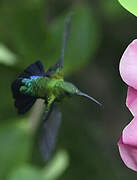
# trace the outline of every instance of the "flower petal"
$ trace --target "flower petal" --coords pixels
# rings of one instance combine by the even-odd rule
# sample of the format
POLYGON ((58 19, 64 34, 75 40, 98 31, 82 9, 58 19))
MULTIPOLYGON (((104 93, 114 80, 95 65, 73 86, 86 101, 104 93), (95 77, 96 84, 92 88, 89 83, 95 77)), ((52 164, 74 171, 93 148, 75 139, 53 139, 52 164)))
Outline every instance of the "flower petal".
POLYGON ((137 116, 137 90, 131 87, 128 87, 127 96, 126 101, 126 105, 133 115, 133 116, 137 116))
POLYGON ((137 149, 137 117, 133 117, 135 118, 124 128, 122 135, 122 140, 124 144, 127 144, 131 146, 135 146, 137 149))
POLYGON ((122 159, 126 166, 131 169, 135 171, 137 171, 137 148, 133 146, 128 145, 123 143, 122 138, 121 136, 120 139, 118 143, 119 151, 122 159))
POLYGON ((125 51, 120 61, 120 65, 119 67, 121 76, 124 82, 128 84, 130 86, 136 89, 137 89, 137 39, 135 40, 130 44, 129 45, 125 51))

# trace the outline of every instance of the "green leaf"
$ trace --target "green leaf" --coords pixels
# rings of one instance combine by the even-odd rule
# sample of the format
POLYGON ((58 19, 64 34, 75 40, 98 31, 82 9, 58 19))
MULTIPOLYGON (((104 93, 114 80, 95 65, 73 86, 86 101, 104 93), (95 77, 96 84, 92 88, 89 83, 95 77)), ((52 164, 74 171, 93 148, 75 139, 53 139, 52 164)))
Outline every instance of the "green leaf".
POLYGON ((6 175, 7 177, 7 172, 10 172, 13 168, 17 167, 28 160, 30 147, 31 143, 31 139, 29 134, 27 133, 27 129, 20 126, 19 123, 13 123, 13 120, 11 125, 11 123, 7 124, 9 125, 3 126, 1 124, 0 133, 0 179, 5 179, 6 175))
POLYGON ((4 44, 0 44, 0 63, 2 63, 6 65, 14 65, 16 62, 16 55, 7 48, 4 44))
POLYGON ((119 0, 120 4, 131 13, 135 15, 136 17, 137 15, 137 1, 135 0, 119 0))
POLYGON ((25 166, 22 166, 16 169, 11 173, 9 178, 7 179, 10 180, 45 180, 43 176, 42 175, 41 171, 38 169, 37 169, 34 167, 27 165, 23 165, 25 166))
POLYGON ((58 151, 54 158, 52 160, 48 165, 43 171, 43 172, 45 179, 49 180, 53 180, 57 179, 62 175, 69 165, 69 157, 67 152, 63 150, 59 150, 61 151, 58 151))
POLYGON ((67 152, 63 150, 60 150, 55 156, 44 169, 38 169, 32 166, 25 164, 27 165, 23 165, 15 169, 11 172, 9 177, 8 180, 55 180, 59 178, 64 172, 68 166, 69 164, 69 158, 67 152))

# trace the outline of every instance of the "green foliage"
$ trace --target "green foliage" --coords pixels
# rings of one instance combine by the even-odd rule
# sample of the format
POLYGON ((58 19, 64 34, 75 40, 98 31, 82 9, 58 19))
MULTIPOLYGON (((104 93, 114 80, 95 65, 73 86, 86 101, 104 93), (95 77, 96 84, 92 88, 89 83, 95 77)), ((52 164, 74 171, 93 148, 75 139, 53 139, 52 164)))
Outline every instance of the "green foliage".
POLYGON ((0 167, 0 179, 5 179, 8 175, 7 171, 8 172, 17 167, 23 163, 26 162, 29 156, 29 152, 31 144, 31 138, 27 131, 26 132, 26 128, 22 128, 19 123, 19 120, 18 123, 16 122, 9 123, 8 125, 4 125, 0 127, 0 167))
MULTIPOLYGON (((32 0, 25 0, 21 1, 17 0, 4 0, 0 2, 0 180, 74 180, 93 179, 97 180, 104 179, 123 179, 128 180, 135 176, 125 168, 122 169, 123 165, 119 164, 122 161, 115 156, 116 148, 116 140, 119 133, 116 128, 119 117, 120 111, 123 107, 120 100, 121 96, 119 82, 121 80, 116 81, 117 67, 120 57, 123 51, 123 43, 127 44, 136 34, 136 22, 131 21, 130 16, 124 12, 118 2, 114 0, 106 0, 80 1, 32 0), (47 69, 57 61, 60 55, 62 39, 65 24, 64 22, 66 17, 71 10, 73 13, 71 30, 65 55, 64 68, 64 74, 70 77, 70 81, 77 85, 80 89, 88 93, 98 99, 105 104, 103 110, 99 110, 96 105, 86 101, 82 98, 74 98, 70 106, 67 101, 63 106, 64 111, 62 125, 59 133, 59 140, 52 158, 48 162, 44 162, 40 155, 38 144, 34 142, 37 138, 34 132, 37 125, 34 121, 38 119, 39 108, 35 109, 31 115, 26 114, 24 119, 16 113, 10 87, 12 82, 25 68, 39 58, 47 69), (63 148, 67 151, 59 150, 63 148), (115 117, 111 116, 115 113, 115 117)), ((136 15, 136 2, 132 0, 119 0, 123 6, 136 15)), ((127 117, 127 113, 123 118, 123 122, 127 117)))
POLYGON ((45 180, 41 173, 41 171, 36 168, 35 168, 31 166, 27 165, 25 166, 26 165, 19 167, 14 170, 11 174, 9 179, 7 180, 20 180, 18 179, 23 180, 32 180, 30 179, 35 180, 45 180))
POLYGON ((61 52, 61 47, 65 23, 65 19, 67 15, 70 11, 74 12, 72 19, 72 23, 71 34, 69 38, 68 47, 67 51, 65 55, 65 61, 64 65, 66 74, 78 70, 81 66, 86 64, 94 54, 97 48, 98 44, 98 30, 97 25, 90 9, 85 6, 79 7, 75 7, 53 19, 50 24, 47 22, 44 12, 44 8, 43 1, 40 2, 38 7, 28 6, 28 4, 25 0, 24 2, 16 2, 16 6, 11 5, 10 10, 9 8, 7 12, 7 2, 3 3, 3 5, 0 9, 0 13, 1 17, 5 16, 5 13, 8 13, 8 19, 5 19, 5 21, 1 21, 1 26, 6 28, 10 23, 10 32, 4 31, 0 36, 0 37, 4 42, 3 36, 8 36, 10 38, 8 43, 12 43, 12 48, 16 49, 16 53, 18 54, 18 61, 16 66, 25 68, 30 62, 34 62, 37 59, 41 59, 44 63, 46 67, 55 63, 59 57, 61 52))
POLYGON ((136 16, 137 16, 137 1, 135 0, 119 0, 119 1, 124 8, 128 10, 128 11, 136 16))
POLYGON ((11 172, 9 177, 8 180, 19 180, 17 179, 24 180, 31 180, 29 179, 38 180, 55 180, 61 176, 64 171, 65 171, 68 166, 68 156, 66 152, 62 150, 58 152, 53 159, 48 165, 49 166, 44 167, 43 169, 39 169, 30 165, 26 164, 22 165, 23 166, 18 167, 11 172))
POLYGON ((2 63, 6 65, 14 65, 16 63, 16 59, 17 59, 15 54, 8 49, 4 44, 0 44, 0 63, 2 63))
POLYGON ((102 6, 104 15, 109 19, 111 20, 109 21, 114 21, 115 19, 119 19, 123 17, 124 15, 123 11, 125 10, 122 11, 123 8, 120 6, 118 1, 112 0, 107 0, 103 1, 105 0, 100 0, 100 5, 102 6))
POLYGON ((43 169, 44 178, 48 180, 54 180, 58 179, 67 168, 68 168, 69 164, 69 160, 68 153, 66 151, 62 150, 60 150, 56 155, 48 165, 48 166, 43 169))

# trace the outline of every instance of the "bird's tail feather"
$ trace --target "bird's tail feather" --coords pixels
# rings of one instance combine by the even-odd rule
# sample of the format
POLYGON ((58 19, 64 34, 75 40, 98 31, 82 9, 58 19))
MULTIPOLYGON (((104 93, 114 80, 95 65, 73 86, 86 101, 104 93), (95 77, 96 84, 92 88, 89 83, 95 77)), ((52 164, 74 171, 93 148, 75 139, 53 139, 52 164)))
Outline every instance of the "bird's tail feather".
POLYGON ((14 80, 11 86, 12 91, 13 95, 13 97, 15 100, 15 106, 17 109, 19 114, 23 114, 27 112, 32 106, 35 102, 36 101, 36 97, 35 97, 21 93, 20 90, 21 86, 23 86, 24 85, 22 81, 25 78, 30 78, 32 76, 45 76, 46 74, 44 70, 44 68, 40 61, 38 61, 33 64, 32 64, 25 69, 23 73, 22 73, 17 77, 18 78, 14 80))
POLYGON ((15 103, 14 103, 16 108, 17 108, 19 114, 23 114, 27 112, 32 106, 34 104, 36 100, 36 98, 28 95, 23 94, 20 92, 20 88, 23 84, 22 83, 22 79, 16 79, 12 84, 11 88, 12 90, 14 100, 15 98, 15 103))

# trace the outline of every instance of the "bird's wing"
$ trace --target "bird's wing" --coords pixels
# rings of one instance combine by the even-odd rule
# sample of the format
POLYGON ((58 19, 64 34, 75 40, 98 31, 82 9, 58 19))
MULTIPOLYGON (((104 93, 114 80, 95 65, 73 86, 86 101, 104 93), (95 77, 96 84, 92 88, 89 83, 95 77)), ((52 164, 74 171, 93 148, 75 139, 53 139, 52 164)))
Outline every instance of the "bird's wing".
POLYGON ((40 150, 44 159, 47 160, 49 159, 54 149, 56 142, 56 140, 58 132, 59 127, 61 122, 61 118, 62 116, 61 112, 58 107, 57 107, 53 105, 48 114, 47 113, 43 115, 43 120, 44 120, 41 129, 42 127, 42 133, 40 137, 40 150))
POLYGON ((64 32, 63 37, 63 39, 61 52, 61 56, 60 56, 58 61, 53 67, 49 68, 49 70, 45 73, 49 76, 57 72, 59 70, 57 69, 62 69, 63 67, 64 54, 65 52, 67 42, 70 31, 71 21, 72 13, 69 13, 69 14, 66 19, 65 23, 65 25, 66 23, 64 32))

